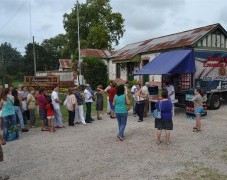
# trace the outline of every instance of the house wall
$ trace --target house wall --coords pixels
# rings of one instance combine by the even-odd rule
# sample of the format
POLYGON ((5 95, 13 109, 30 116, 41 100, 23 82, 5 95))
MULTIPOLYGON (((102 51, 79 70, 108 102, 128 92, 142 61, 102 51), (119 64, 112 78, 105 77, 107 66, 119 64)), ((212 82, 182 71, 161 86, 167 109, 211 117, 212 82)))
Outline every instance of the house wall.
POLYGON ((116 63, 113 63, 111 59, 109 62, 109 71, 108 69, 109 80, 113 80, 116 79, 116 63))
POLYGON ((218 30, 215 31, 211 33, 210 33, 202 39, 197 43, 197 47, 202 47, 219 48, 227 48, 227 39, 225 35, 223 34, 218 30))

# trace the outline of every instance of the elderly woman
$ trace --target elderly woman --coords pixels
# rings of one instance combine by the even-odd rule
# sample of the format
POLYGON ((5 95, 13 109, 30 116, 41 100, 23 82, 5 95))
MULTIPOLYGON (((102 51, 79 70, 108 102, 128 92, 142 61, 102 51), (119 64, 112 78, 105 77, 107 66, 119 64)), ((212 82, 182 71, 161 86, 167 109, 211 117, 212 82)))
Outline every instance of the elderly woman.
POLYGON ((71 88, 69 89, 68 90, 68 94, 65 101, 64 102, 64 106, 65 104, 68 110, 68 125, 70 126, 74 126, 75 110, 76 109, 78 108, 77 101, 77 100, 74 94, 73 93, 73 89, 71 88))
POLYGON ((36 119, 35 114, 36 104, 35 93, 36 93, 34 89, 31 89, 30 92, 27 97, 27 107, 29 111, 30 115, 30 127, 35 127, 36 125, 36 119))
POLYGON ((172 101, 168 99, 168 93, 166 90, 162 92, 162 99, 155 104, 157 111, 158 109, 161 113, 161 118, 155 120, 155 128, 157 128, 157 144, 160 144, 161 142, 160 137, 161 139, 162 130, 165 130, 166 140, 167 145, 169 145, 170 141, 170 130, 173 130, 172 113, 172 101))

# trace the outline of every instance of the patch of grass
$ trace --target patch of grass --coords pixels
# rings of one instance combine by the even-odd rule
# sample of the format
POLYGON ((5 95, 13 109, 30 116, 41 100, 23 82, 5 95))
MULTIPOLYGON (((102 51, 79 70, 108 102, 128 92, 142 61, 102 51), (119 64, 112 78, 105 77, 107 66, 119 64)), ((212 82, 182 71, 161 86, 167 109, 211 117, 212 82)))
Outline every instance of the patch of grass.
POLYGON ((179 180, 189 180, 193 179, 200 180, 223 180, 227 179, 227 175, 226 174, 222 174, 221 172, 214 168, 206 167, 204 164, 200 163, 189 163, 184 171, 177 173, 176 177, 172 179, 179 180))

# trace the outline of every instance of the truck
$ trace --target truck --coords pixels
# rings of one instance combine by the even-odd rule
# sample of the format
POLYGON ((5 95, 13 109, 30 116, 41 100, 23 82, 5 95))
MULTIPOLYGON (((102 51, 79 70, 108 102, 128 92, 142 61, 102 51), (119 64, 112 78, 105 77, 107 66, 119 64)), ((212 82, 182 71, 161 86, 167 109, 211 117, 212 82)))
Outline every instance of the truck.
MULTIPOLYGON (((207 107, 212 110, 215 110, 220 108, 222 100, 227 100, 227 52, 223 51, 200 50, 194 50, 195 68, 195 73, 189 74, 182 74, 178 75, 178 79, 177 82, 180 87, 176 89, 176 97, 179 102, 178 106, 185 105, 185 98, 187 89, 192 88, 199 88, 205 93, 207 100, 207 107)), ((174 83, 174 78, 173 81, 174 83)))
POLYGON ((188 48, 184 49, 178 49, 162 52, 153 59, 139 70, 134 73, 134 75, 161 75, 162 80, 161 80, 163 88, 165 86, 165 82, 168 81, 174 85, 176 98, 179 101, 176 104, 177 107, 186 107, 186 95, 188 92, 192 93, 194 88, 199 88, 205 93, 207 100, 206 104, 208 108, 214 110, 219 108, 222 100, 226 100, 227 98, 227 51, 193 48, 188 48))

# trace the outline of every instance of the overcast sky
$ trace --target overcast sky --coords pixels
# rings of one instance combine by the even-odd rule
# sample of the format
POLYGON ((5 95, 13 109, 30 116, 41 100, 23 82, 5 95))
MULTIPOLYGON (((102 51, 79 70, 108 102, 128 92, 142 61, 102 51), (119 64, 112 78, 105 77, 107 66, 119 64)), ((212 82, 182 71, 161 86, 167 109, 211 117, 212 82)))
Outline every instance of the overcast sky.
MULTIPOLYGON (((114 48, 119 49, 128 44, 139 41, 153 38, 183 31, 191 29, 216 23, 220 23, 227 31, 227 0, 109 0, 114 12, 120 12, 125 20, 125 28, 126 32, 120 42, 120 45, 114 48)), ((48 39, 61 33, 65 33, 63 26, 63 13, 70 13, 76 2, 76 0, 0 0, 0 44, 6 42, 11 43, 13 47, 24 53, 25 51, 24 47, 30 42, 32 41, 32 36, 35 36, 35 41, 41 43, 44 39, 48 39), (29 9, 31 2, 31 12, 29 9)), ((80 3, 84 3, 86 0, 79 0, 80 3)))

